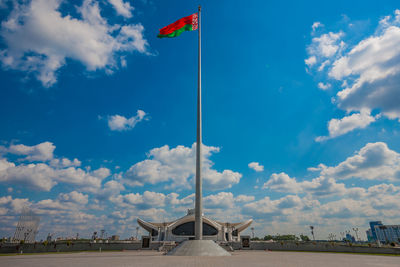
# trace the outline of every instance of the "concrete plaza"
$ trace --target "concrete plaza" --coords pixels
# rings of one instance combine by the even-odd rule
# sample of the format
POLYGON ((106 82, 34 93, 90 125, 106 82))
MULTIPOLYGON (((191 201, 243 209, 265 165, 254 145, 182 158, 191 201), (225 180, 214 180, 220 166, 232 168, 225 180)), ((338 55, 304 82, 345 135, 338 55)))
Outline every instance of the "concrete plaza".
POLYGON ((166 256, 159 252, 153 251, 126 251, 124 252, 90 252, 68 253, 35 254, 27 255, 5 256, 0 256, 0 266, 28 266, 32 267, 41 266, 55 266, 59 267, 68 266, 94 266, 98 267, 105 266, 113 266, 111 267, 123 266, 216 266, 220 267, 225 266, 229 267, 238 266, 242 267, 261 266, 321 266, 325 267, 334 266, 396 266, 400 266, 400 256, 394 256, 366 255, 356 254, 334 253, 287 252, 247 251, 234 251, 231 256, 223 257, 197 257, 175 256, 166 256))

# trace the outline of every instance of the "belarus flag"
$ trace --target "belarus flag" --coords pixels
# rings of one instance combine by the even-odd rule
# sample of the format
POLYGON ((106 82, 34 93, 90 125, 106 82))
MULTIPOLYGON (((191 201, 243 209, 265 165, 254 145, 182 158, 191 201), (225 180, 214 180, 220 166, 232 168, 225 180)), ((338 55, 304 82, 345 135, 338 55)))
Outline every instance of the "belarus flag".
POLYGON ((179 36, 182 32, 186 31, 190 31, 197 30, 198 26, 198 15, 199 14, 195 13, 191 15, 180 19, 173 23, 160 29, 160 32, 157 37, 161 38, 168 37, 166 38, 171 38, 179 36))

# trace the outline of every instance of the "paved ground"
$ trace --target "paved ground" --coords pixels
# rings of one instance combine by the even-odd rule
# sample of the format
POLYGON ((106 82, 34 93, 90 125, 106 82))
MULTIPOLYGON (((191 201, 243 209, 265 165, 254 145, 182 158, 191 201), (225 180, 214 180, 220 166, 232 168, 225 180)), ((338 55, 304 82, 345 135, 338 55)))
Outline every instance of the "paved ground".
POLYGON ((175 256, 165 256, 158 252, 152 251, 128 251, 124 252, 90 252, 72 253, 66 254, 62 253, 9 256, 0 256, 0 266, 28 266, 32 267, 41 266, 55 266, 59 267, 70 266, 76 267, 83 266, 97 266, 95 267, 110 266, 114 267, 123 266, 213 266, 221 267, 225 266, 230 267, 238 266, 242 267, 263 266, 308 266, 306 267, 321 266, 325 267, 334 266, 338 266, 342 267, 347 266, 400 266, 400 256, 394 256, 364 255, 356 254, 322 253, 296 252, 277 252, 255 251, 238 251, 227 257, 197 257, 175 256))

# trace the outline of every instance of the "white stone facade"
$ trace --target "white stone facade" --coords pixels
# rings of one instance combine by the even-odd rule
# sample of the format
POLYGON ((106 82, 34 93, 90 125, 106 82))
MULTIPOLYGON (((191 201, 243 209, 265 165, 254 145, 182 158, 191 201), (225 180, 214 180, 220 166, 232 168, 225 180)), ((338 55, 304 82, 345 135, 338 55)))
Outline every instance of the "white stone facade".
MULTIPOLYGON (((139 225, 149 232, 152 241, 173 241, 180 242, 185 240, 194 239, 194 214, 193 210, 188 210, 188 215, 171 222, 158 223, 148 222, 138 218, 137 220, 139 225)), ((224 223, 213 220, 203 215, 203 239, 223 242, 240 241, 240 233, 244 230, 249 227, 253 220, 251 219, 244 222, 234 223, 224 223)))

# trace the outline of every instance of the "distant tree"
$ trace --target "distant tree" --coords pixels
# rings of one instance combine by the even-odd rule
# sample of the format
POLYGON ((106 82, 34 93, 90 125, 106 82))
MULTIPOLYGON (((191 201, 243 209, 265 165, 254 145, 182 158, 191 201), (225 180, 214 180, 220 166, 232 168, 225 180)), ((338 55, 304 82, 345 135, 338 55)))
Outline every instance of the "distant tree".
POLYGON ((300 235, 300 239, 303 241, 307 241, 305 242, 310 241, 310 238, 306 235, 300 235))
POLYGON ((265 240, 269 240, 274 239, 274 236, 270 235, 266 235, 263 239, 265 240))
POLYGON ((274 237, 274 240, 281 241, 296 241, 300 239, 297 236, 288 234, 289 235, 279 235, 274 237))
POLYGON ((253 241, 257 241, 262 240, 258 237, 255 237, 250 239, 253 241))

